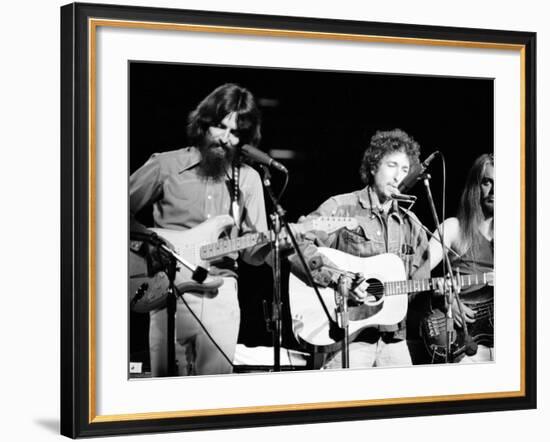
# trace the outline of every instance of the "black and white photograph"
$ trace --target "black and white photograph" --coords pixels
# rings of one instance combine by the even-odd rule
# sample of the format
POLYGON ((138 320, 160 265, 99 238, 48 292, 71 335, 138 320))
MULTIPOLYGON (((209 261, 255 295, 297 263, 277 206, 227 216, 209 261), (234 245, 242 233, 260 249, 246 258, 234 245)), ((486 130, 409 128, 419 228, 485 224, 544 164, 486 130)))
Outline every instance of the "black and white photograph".
POLYGON ((208 0, 94 0, 88 4, 60 0, 7 1, 3 8, 1 89, 2 203, 2 349, 0 385, 4 413, 0 439, 15 442, 108 437, 108 441, 258 442, 367 440, 420 442, 515 441, 546 432, 550 416, 548 369, 550 365, 547 281, 549 200, 550 131, 546 130, 550 107, 548 14, 543 2, 393 0, 389 2, 208 0))
POLYGON ((203 65, 129 61, 129 206, 130 212, 129 293, 130 325, 129 378, 403 366, 424 364, 492 362, 497 353, 494 347, 493 281, 495 163, 494 152, 494 83, 492 79, 203 65))
POLYGON ((62 433, 71 437, 283 425, 525 409, 536 407, 535 198, 535 33, 521 32, 199 11, 84 4, 61 8, 62 226, 61 379, 62 433))

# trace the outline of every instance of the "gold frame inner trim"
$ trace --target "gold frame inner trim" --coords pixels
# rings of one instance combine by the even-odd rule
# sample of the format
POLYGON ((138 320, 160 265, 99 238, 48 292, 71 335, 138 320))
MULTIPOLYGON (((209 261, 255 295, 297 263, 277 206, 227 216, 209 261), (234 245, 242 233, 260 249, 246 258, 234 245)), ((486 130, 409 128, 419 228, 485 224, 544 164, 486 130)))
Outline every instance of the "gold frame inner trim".
POLYGON ((526 336, 525 315, 525 191, 525 138, 526 80, 525 76, 526 62, 525 45, 500 43, 413 38, 337 33, 313 32, 274 29, 149 22, 90 18, 88 22, 89 48, 88 62, 89 70, 89 201, 89 325, 89 423, 125 421, 223 415, 236 415, 250 413, 325 409, 450 401, 508 398, 525 396, 525 340, 526 336), (260 36, 317 39, 378 43, 489 49, 517 51, 520 53, 521 78, 520 83, 521 118, 520 125, 520 185, 521 193, 520 208, 521 212, 520 241, 520 278, 521 282, 520 295, 520 390, 516 391, 400 398, 274 405, 212 409, 205 409, 109 415, 96 415, 96 321, 96 286, 95 282, 96 266, 96 197, 95 192, 96 182, 96 32, 98 27, 133 28, 151 30, 162 30, 260 36))
POLYGON ((99 26, 125 28, 132 28, 154 30, 162 30, 230 34, 243 35, 284 37, 364 42, 409 44, 431 46, 450 46, 468 48, 476 48, 506 50, 520 50, 524 46, 519 44, 508 44, 488 42, 463 41, 435 39, 412 38, 355 34, 303 31, 298 31, 279 29, 203 25, 191 24, 166 23, 96 19, 89 19, 93 27, 99 26))
MULTIPOLYGON (((447 395, 427 397, 399 398, 347 401, 275 405, 211 409, 205 409, 159 412, 96 416, 91 422, 101 422, 124 421, 155 419, 162 419, 182 417, 191 417, 225 415, 234 415, 263 412, 276 412, 310 410, 320 410, 332 408, 374 406, 402 404, 417 404, 430 402, 451 401, 458 401, 472 398, 472 395, 465 394, 463 395, 447 395)), ((489 399, 519 397, 524 396, 519 392, 512 392, 483 393, 476 395, 476 399, 489 399)))

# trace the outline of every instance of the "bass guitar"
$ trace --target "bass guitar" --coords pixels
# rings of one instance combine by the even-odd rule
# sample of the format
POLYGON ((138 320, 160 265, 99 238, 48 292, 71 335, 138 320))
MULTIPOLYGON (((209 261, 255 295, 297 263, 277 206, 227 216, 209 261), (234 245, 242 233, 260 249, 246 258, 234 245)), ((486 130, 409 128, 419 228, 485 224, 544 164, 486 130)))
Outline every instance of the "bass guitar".
MULTIPOLYGON (((391 325, 399 323, 406 315, 408 307, 408 293, 432 290, 445 278, 436 278, 417 280, 406 280, 406 273, 404 263, 397 255, 388 253, 369 257, 358 257, 335 249, 320 247, 318 250, 339 268, 347 272, 360 273, 365 277, 367 295, 363 304, 348 306, 349 322, 349 336, 351 342, 364 328, 382 325, 391 325)), ((291 273, 289 277, 289 302, 294 336, 303 346, 314 345, 318 352, 329 352, 340 348, 340 342, 330 336, 330 323, 320 302, 312 288, 291 273)), ((320 295, 333 321, 336 321, 337 294, 333 288, 319 288, 320 295)), ((468 275, 461 281, 463 286, 488 283, 487 274, 482 275, 468 275)))
MULTIPOLYGON (((230 215, 219 215, 208 220, 191 229, 185 230, 176 230, 156 228, 150 229, 173 245, 176 253, 183 258, 193 264, 208 269, 212 263, 226 255, 240 251, 253 246, 267 244, 273 241, 274 235, 271 230, 253 233, 231 239, 218 239, 222 233, 235 224, 230 215)), ((152 277, 148 277, 146 259, 130 248, 129 259, 129 302, 133 311, 143 313, 162 307, 165 303, 169 287, 169 281, 165 272, 158 272, 152 277)), ((357 227, 357 222, 355 218, 343 217, 317 217, 298 224, 291 224, 295 233, 300 234, 314 230, 325 231, 329 233, 344 227, 352 229, 357 227)), ((202 283, 195 282, 192 278, 192 272, 186 268, 178 267, 175 278, 175 285, 180 293, 189 292, 213 292, 223 284, 221 278, 209 277, 202 283)), ((282 231, 279 237, 283 240, 286 236, 282 231)))
MULTIPOLYGON (((451 362, 459 361, 466 349, 465 335, 463 329, 455 324, 451 345, 451 353, 447 359, 447 345, 446 316, 445 312, 439 309, 433 309, 430 314, 421 320, 420 329, 422 338, 433 363, 446 362, 448 358, 451 362)), ((475 322, 467 324, 469 334, 474 343, 493 348, 494 340, 494 304, 493 287, 485 287, 480 290, 460 297, 462 304, 475 311, 474 318, 475 322)))

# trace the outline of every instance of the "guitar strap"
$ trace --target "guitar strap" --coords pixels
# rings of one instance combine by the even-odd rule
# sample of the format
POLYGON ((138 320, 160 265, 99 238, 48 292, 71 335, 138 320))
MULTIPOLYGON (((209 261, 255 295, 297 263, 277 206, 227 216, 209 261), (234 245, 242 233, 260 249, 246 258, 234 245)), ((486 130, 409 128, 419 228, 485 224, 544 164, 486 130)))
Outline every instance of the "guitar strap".
POLYGON ((237 156, 232 165, 232 172, 230 188, 231 198, 231 215, 238 229, 238 233, 241 234, 241 224, 240 220, 241 216, 241 212, 239 204, 240 190, 239 181, 240 183, 240 156, 237 156))
MULTIPOLYGON (((409 244, 413 244, 412 229, 412 225, 415 221, 410 210, 404 208, 399 205, 397 201, 394 201, 394 208, 397 215, 403 224, 404 220, 402 214, 408 218, 410 227, 408 230, 408 240, 401 245, 401 252, 407 255, 414 252, 414 250, 409 250, 409 244), (406 246, 407 250, 404 250, 406 246)), ((432 313, 434 309, 432 301, 433 296, 425 296, 425 303, 424 307, 426 311, 432 313)), ((419 223, 420 221, 416 222, 419 223)))

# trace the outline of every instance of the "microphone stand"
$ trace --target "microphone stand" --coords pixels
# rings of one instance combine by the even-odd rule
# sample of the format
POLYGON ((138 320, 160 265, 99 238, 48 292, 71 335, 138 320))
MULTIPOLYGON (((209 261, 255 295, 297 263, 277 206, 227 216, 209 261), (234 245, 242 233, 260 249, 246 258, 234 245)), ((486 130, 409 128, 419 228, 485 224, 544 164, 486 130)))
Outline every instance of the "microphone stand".
MULTIPOLYGON (((447 290, 447 286, 444 282, 444 291, 447 293, 445 298, 446 304, 446 347, 445 362, 449 363, 449 356, 452 355, 452 344, 454 336, 454 321, 452 307, 455 298, 455 294, 458 294, 458 290, 455 279, 451 276, 451 286, 450 290, 447 290)), ((448 254, 448 248, 445 244, 440 222, 438 217, 429 182, 431 176, 425 172, 421 175, 428 199, 429 204, 439 237, 442 248, 443 260, 443 271, 444 275, 448 274, 446 269, 451 269, 450 260, 448 254)), ((466 326, 464 319, 464 315, 462 314, 464 326, 466 326)))
POLYGON ((343 332, 342 351, 342 369, 349 368, 350 361, 349 360, 349 323, 348 300, 348 296, 351 285, 350 278, 346 275, 341 275, 338 282, 337 293, 337 303, 336 312, 338 325, 343 332))
POLYGON ((280 352, 282 341, 282 312, 281 279, 281 260, 279 239, 281 228, 281 215, 276 211, 271 215, 273 227, 273 263, 274 285, 272 307, 271 311, 272 315, 271 320, 273 341, 274 353, 274 371, 281 371, 280 360, 280 352))
POLYGON ((273 299, 271 317, 268 321, 268 330, 272 331, 274 348, 274 371, 280 371, 280 352, 282 337, 282 315, 281 286, 281 275, 280 271, 281 261, 279 242, 279 235, 282 226, 293 244, 292 245, 298 256, 302 265, 309 284, 315 292, 329 323, 329 336, 336 341, 343 339, 343 333, 337 322, 333 320, 323 299, 312 277, 311 272, 299 247, 296 239, 288 223, 285 218, 285 212, 279 203, 278 199, 275 195, 271 186, 271 175, 267 167, 263 165, 259 165, 264 174, 263 180, 263 184, 273 204, 273 213, 272 218, 274 222, 275 243, 273 249, 273 264, 274 284, 273 299))
POLYGON ((177 289, 175 285, 175 278, 177 269, 176 264, 176 259, 172 257, 170 259, 170 263, 165 269, 169 282, 169 288, 166 302, 167 314, 166 334, 167 338, 167 365, 168 369, 167 372, 168 376, 177 376, 178 372, 176 360, 175 347, 176 332, 175 323, 175 319, 177 308, 177 289))
POLYGON ((176 330, 175 325, 175 317, 177 309, 177 299, 178 291, 175 282, 178 262, 192 272, 192 279, 197 282, 201 283, 207 278, 208 272, 204 267, 197 266, 186 260, 168 247, 154 232, 131 232, 131 238, 140 241, 146 241, 164 251, 169 261, 166 265, 164 270, 168 278, 169 282, 168 295, 166 300, 167 318, 166 330, 167 342, 166 347, 167 353, 167 370, 168 376, 177 376, 178 372, 176 360, 175 349, 176 330))
POLYGON ((169 281, 169 286, 167 300, 167 325, 166 329, 167 343, 167 358, 168 376, 178 376, 178 371, 175 350, 176 331, 175 318, 177 311, 177 300, 179 292, 175 283, 178 262, 189 270, 193 272, 191 277, 195 281, 201 283, 206 279, 208 272, 205 268, 192 264, 176 253, 164 244, 160 243, 158 246, 168 254, 170 261, 165 270, 169 281))
POLYGON ((274 284, 273 293, 273 298, 271 312, 271 317, 268 321, 268 328, 272 334, 272 339, 274 350, 274 366, 273 370, 277 372, 281 371, 280 358, 280 352, 282 340, 282 308, 281 285, 281 262, 279 238, 281 229, 282 222, 288 230, 288 226, 284 220, 285 211, 280 205, 271 187, 271 175, 267 167, 261 166, 264 172, 264 176, 263 183, 273 204, 273 212, 271 216, 273 227, 273 243, 272 248, 273 254, 272 263, 274 284))

